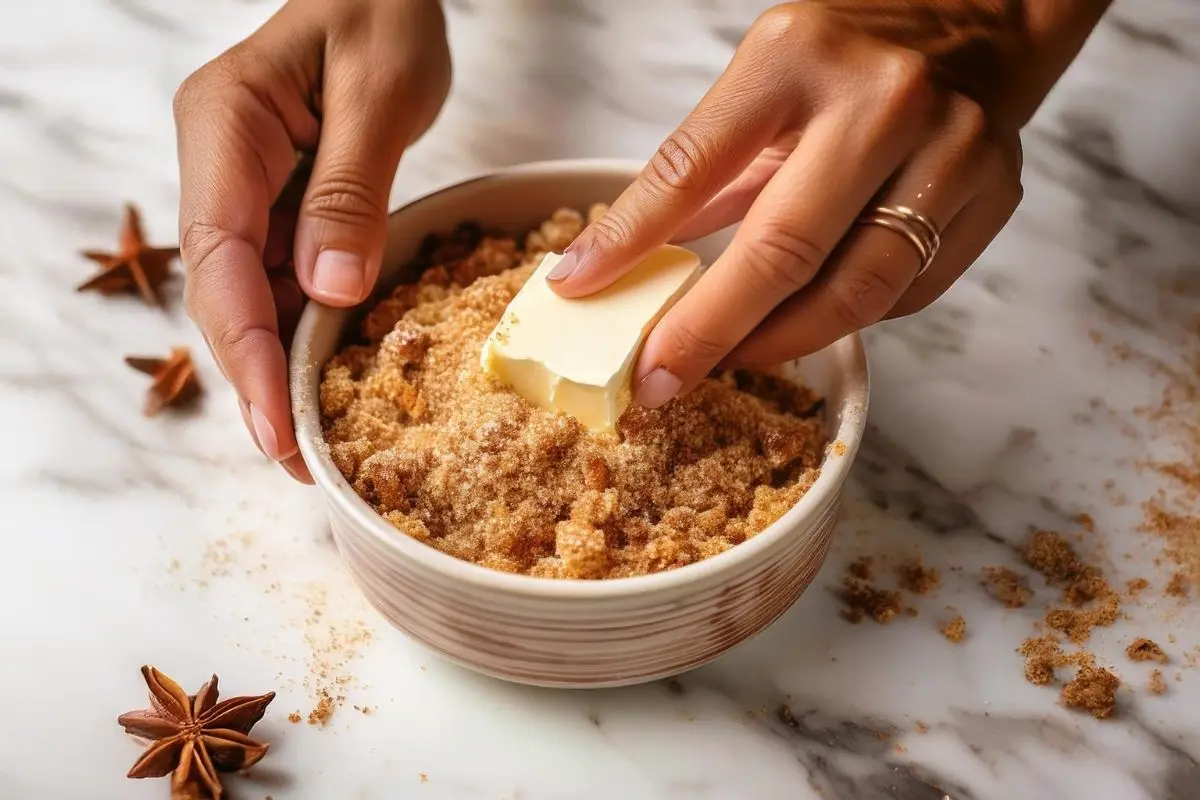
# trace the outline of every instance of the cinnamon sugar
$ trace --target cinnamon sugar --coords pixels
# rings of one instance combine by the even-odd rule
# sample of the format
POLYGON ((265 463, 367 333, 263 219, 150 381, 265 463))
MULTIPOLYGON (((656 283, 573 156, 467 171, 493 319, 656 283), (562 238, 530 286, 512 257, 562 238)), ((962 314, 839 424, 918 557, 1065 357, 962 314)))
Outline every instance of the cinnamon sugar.
POLYGON ((1156 695, 1161 695, 1166 693, 1168 686, 1163 678, 1161 669, 1153 669, 1150 674, 1147 683, 1147 690, 1156 695))
POLYGON ((943 624, 940 629, 941 634, 948 640, 953 643, 960 643, 965 638, 967 628, 965 620, 960 614, 943 624))
POLYGON ((1120 613, 1120 597, 1109 586, 1098 569, 1081 561, 1071 546, 1061 534, 1049 531, 1035 531, 1026 546, 1025 555, 1027 562, 1045 577, 1050 584, 1062 586, 1062 598, 1070 607, 1050 610, 1044 618, 1048 626, 1064 633, 1073 643, 1082 643, 1089 640, 1093 627, 1113 625, 1120 613))
POLYGON ((989 595, 1011 609, 1019 608, 1025 606, 1033 595, 1033 591, 1028 585, 1024 577, 1007 567, 989 567, 984 569, 984 586, 989 595))
POLYGON ((924 567, 921 561, 917 560, 899 566, 897 570, 901 588, 918 595, 926 595, 940 585, 940 576, 937 569, 924 567))
POLYGON ((1099 719, 1110 717, 1115 708, 1117 690, 1121 684, 1119 678, 1109 670, 1096 666, 1094 657, 1089 653, 1081 651, 1068 653, 1063 651, 1059 642, 1051 637, 1044 636, 1028 638, 1019 648, 1019 652, 1025 656, 1025 675, 1027 680, 1036 685, 1049 685, 1057 681, 1056 669, 1068 667, 1077 667, 1076 674, 1062 687, 1059 700, 1067 707, 1087 711, 1099 719))
POLYGON ((1155 661, 1161 663, 1167 663, 1169 658, 1158 644, 1148 638, 1138 638, 1129 644, 1126 649, 1127 656, 1134 661, 1155 661))
POLYGON ((1098 719, 1105 719, 1114 712, 1116 704, 1116 695, 1121 680, 1109 670, 1093 666, 1082 666, 1073 679, 1064 686, 1061 695, 1062 703, 1068 707, 1086 711, 1098 719))
POLYGON ((615 578, 657 572, 708 558, 754 536, 790 509, 815 481, 826 442, 816 394, 782 377, 748 372, 723 373, 705 380, 693 391, 655 411, 633 406, 619 420, 617 435, 593 434, 572 418, 541 411, 487 378, 479 367, 479 348, 546 250, 564 248, 582 228, 581 215, 565 209, 527 237, 522 250, 512 238, 485 234, 475 227, 424 247, 425 270, 416 284, 401 286, 369 313, 361 328, 367 342, 346 347, 326 365, 320 394, 324 430, 334 462, 358 493, 400 532, 451 555, 498 570, 555 578, 615 578))

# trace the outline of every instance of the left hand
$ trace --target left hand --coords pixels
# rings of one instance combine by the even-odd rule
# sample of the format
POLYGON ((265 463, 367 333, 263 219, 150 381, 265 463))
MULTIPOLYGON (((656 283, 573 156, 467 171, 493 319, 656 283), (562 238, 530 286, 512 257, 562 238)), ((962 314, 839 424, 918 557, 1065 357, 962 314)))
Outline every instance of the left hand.
POLYGON ((684 122, 665 140, 634 184, 568 248, 568 253, 549 280, 563 296, 585 296, 613 282, 652 248, 668 240, 686 241, 743 220, 730 246, 652 331, 640 355, 635 378, 635 401, 653 408, 692 388, 717 366, 776 364, 808 354, 881 319, 913 313, 935 300, 972 264, 1011 216, 1021 199, 1019 123, 1012 115, 991 112, 938 76, 927 54, 867 32, 816 2, 787 4, 766 11, 750 29, 723 75, 684 122), (940 250, 922 273, 920 252, 905 236, 876 224, 856 225, 856 220, 876 206, 909 207, 928 217, 941 232, 940 250))

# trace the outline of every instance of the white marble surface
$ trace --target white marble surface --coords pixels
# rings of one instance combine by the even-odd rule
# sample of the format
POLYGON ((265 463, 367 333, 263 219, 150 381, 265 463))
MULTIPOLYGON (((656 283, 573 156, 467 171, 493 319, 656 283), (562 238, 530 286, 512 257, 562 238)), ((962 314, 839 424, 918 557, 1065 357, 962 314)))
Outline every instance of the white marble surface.
MULTIPOLYGON (((1184 322, 1200 313, 1200 19, 1188 0, 1120 1, 1026 135, 1026 201, 1010 228, 945 300, 921 315, 872 333, 874 427, 851 489, 836 551, 818 582, 785 618, 744 648, 672 685, 583 694, 529 690, 485 680, 439 662, 384 625, 353 589, 332 548, 315 491, 295 485, 253 451, 228 390, 206 357, 199 367, 208 392, 199 411, 146 420, 138 414, 145 378, 122 365, 121 356, 184 343, 206 352, 172 292, 168 312, 71 291, 89 268, 74 252, 112 243, 123 199, 140 203, 154 241, 173 241, 177 192, 170 96, 182 77, 263 21, 272 4, 215 0, 64 0, 7 6, 0 32, 0 372, 5 455, 0 462, 0 683, 6 692, 0 742, 0 799, 165 798, 166 785, 122 777, 140 750, 115 725, 115 715, 144 703, 137 666, 153 662, 194 689, 214 669, 229 692, 280 691, 258 733, 273 745, 266 761, 234 786, 238 798, 629 798, 808 798, 1189 800, 1200 796, 1200 677, 1184 656, 1200 642, 1200 614, 1160 594, 1170 570, 1157 539, 1137 531, 1141 503, 1160 487, 1190 501, 1138 460, 1197 458, 1177 432, 1187 410, 1153 423, 1133 410, 1158 401, 1165 377, 1145 359, 1113 359, 1110 346, 1125 344, 1179 368, 1200 349, 1184 322), (1097 520, 1084 548, 1117 580, 1144 575, 1154 587, 1088 646, 1125 678, 1116 717, 1103 723, 1056 706, 1056 691, 1026 684, 1016 649, 1054 596, 1043 588, 1028 608, 1006 612, 984 595, 977 576, 984 565, 1021 565, 1014 548, 1034 524, 1075 531, 1069 520, 1082 511, 1097 520), (883 627, 842 622, 830 593, 848 559, 865 552, 900 559, 917 552, 944 571, 943 589, 916 602, 922 614, 883 627), (1147 670, 1121 653, 1133 635, 1174 636, 1166 696, 1144 691, 1147 670), (309 713, 317 690, 343 681, 347 700, 325 728, 287 722, 288 712, 309 713), (965 643, 951 646, 935 630, 952 604, 971 626, 965 643), (788 728, 776 714, 787 703, 801 724, 788 728)), ((456 1, 450 4, 457 84, 444 117, 404 164, 394 198, 493 165, 560 156, 643 156, 705 90, 755 11, 755 2, 580 3, 456 1)))

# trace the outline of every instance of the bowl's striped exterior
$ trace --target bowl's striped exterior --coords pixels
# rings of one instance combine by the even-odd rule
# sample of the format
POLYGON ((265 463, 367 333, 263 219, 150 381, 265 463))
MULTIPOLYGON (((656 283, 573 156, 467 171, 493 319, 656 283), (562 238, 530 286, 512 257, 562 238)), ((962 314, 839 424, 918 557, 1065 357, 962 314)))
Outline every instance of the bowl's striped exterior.
POLYGON ((455 582, 402 554, 331 507, 331 521, 336 542, 354 578, 370 602, 391 624, 450 660, 495 677, 533 685, 564 687, 599 687, 632 684, 674 675, 704 664, 765 628, 793 604, 818 572, 829 545, 840 502, 834 497, 807 528, 790 531, 778 550, 762 550, 762 557, 744 564, 738 572, 721 574, 720 579, 687 584, 672 592, 634 593, 610 600, 513 597, 455 582))

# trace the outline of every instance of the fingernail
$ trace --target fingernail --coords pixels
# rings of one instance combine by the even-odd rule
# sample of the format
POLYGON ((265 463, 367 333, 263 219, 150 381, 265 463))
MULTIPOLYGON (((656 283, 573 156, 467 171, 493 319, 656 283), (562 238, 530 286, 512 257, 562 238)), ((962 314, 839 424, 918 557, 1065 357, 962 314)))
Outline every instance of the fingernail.
POLYGON ((639 405, 649 409, 654 409, 663 405, 675 397, 679 392, 682 386, 682 381, 676 376, 664 367, 657 367, 643 379, 637 388, 635 395, 635 401, 639 405))
POLYGON ((577 271, 579 264, 579 258, 576 252, 568 249, 559 261, 546 276, 547 281, 558 282, 564 280, 577 271))
POLYGON ((278 441, 274 428, 256 406, 249 404, 251 420, 259 444, 265 455, 276 462, 281 460, 278 441))
POLYGON ((343 302, 357 302, 361 297, 364 281, 365 268, 362 258, 347 251, 332 250, 321 250, 316 259, 313 276, 313 287, 316 292, 328 299, 343 302))

